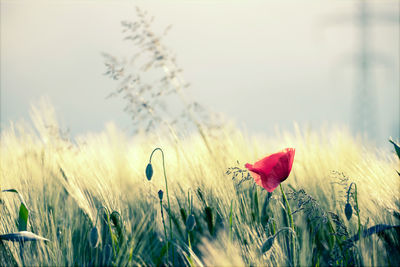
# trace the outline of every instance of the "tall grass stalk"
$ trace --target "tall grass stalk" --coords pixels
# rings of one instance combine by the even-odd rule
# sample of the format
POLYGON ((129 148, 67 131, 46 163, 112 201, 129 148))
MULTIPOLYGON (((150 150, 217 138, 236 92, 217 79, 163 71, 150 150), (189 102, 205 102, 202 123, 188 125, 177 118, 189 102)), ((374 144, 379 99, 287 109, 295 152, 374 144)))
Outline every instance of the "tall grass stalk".
POLYGON ((169 242, 166 228, 164 216, 163 207, 163 202, 161 197, 160 199, 160 208, 162 220, 162 222, 164 230, 166 246, 167 254, 167 261, 168 263, 169 254, 168 256, 169 246, 169 242))
POLYGON ((290 253, 291 265, 294 266, 295 266, 295 258, 296 260, 295 253, 295 246, 296 238, 295 240, 296 232, 294 226, 293 218, 290 206, 281 184, 279 185, 285 204, 286 208, 286 213, 289 219, 289 225, 292 230, 295 236, 291 235, 290 240, 290 253))
MULTIPOLYGON (((74 266, 89 265, 95 248, 100 256, 106 252, 113 255, 112 264, 119 266, 142 265, 160 266, 167 265, 190 265, 185 255, 189 254, 195 265, 280 266, 292 265, 293 257, 289 260, 285 239, 277 238, 269 251, 260 256, 260 250, 267 239, 285 226, 281 203, 285 206, 288 227, 296 230, 295 265, 308 266, 341 264, 375 266, 390 264, 396 266, 400 263, 397 251, 399 224, 399 178, 397 173, 399 160, 393 151, 374 147, 364 140, 355 139, 343 129, 302 130, 298 127, 295 133, 282 132, 275 137, 246 135, 238 129, 226 128, 224 136, 208 136, 211 146, 218 147, 211 158, 199 132, 181 138, 176 142, 167 137, 144 134, 131 138, 110 123, 103 132, 86 134, 75 137, 73 142, 61 138, 57 132, 49 131, 48 125, 57 125, 57 120, 45 109, 43 114, 34 112, 34 126, 18 122, 2 129, 0 141, 0 188, 18 188, 29 206, 29 229, 50 241, 24 245, 24 262, 31 265, 74 266), (239 185, 226 170, 237 162, 248 162, 261 157, 270 151, 276 151, 289 145, 297 149, 291 174, 282 186, 287 199, 290 205, 290 213, 281 192, 272 196, 261 220, 255 220, 254 180, 249 179, 239 185), (95 223, 97 208, 102 206, 121 215, 123 241, 105 246, 89 249, 89 233, 95 223), (338 179, 332 176, 332 170, 343 172, 357 185, 357 198, 359 217, 347 220, 343 211, 347 186, 331 186, 338 179), (163 179, 153 179, 150 184, 143 177, 143 166, 150 161, 148 151, 153 151, 153 147, 162 147, 168 160, 154 170, 162 173, 161 167, 169 168, 163 179), (184 221, 175 216, 187 201, 189 189, 193 194, 191 211, 196 219, 196 226, 190 234, 190 251, 184 221), (299 209, 296 200, 289 195, 293 191, 305 190, 319 206, 310 205, 313 216, 299 209), (166 177, 170 204, 163 200, 163 212, 170 217, 172 228, 166 220, 164 229, 159 213, 160 203, 154 190, 164 189, 166 177), (169 253, 175 253, 175 260, 165 257, 165 232, 170 239, 172 231, 173 238, 169 253), (212 233, 208 228, 206 207, 212 216, 212 233), (346 253, 345 239, 350 240, 353 245, 346 253), (340 251, 343 257, 337 258, 331 256, 340 251), (329 211, 335 212, 336 218, 329 217, 329 211), (355 231, 346 233, 344 226, 355 231), (363 226, 368 219, 368 229, 363 226), (330 224, 325 221, 327 214, 330 224), (357 229, 361 229, 361 239, 357 229)), ((0 196, 0 234, 16 232, 20 201, 3 193, 0 196)), ((0 248, 0 265, 23 265, 18 247, 9 241, 2 241, 0 248)), ((109 228, 116 234, 114 226, 103 213, 103 230, 100 234, 108 236, 109 228)), ((267 191, 258 190, 258 200, 267 198, 267 191)))

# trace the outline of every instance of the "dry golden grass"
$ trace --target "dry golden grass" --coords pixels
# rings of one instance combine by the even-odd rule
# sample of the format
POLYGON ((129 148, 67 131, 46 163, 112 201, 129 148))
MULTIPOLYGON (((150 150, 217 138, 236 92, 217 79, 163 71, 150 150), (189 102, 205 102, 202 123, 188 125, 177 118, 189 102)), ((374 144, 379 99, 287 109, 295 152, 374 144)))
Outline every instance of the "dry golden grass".
MULTIPOLYGON (((289 184, 295 189, 303 189, 316 200, 325 210, 335 212, 344 218, 343 210, 345 198, 343 186, 333 184, 341 175, 331 171, 343 173, 352 182, 357 183, 359 204, 362 225, 369 219, 368 227, 380 223, 399 224, 391 214, 392 210, 398 210, 400 180, 395 170, 399 169, 399 162, 394 153, 377 149, 361 140, 354 140, 346 130, 329 128, 316 131, 304 131, 298 125, 294 134, 284 132, 273 138, 246 135, 233 127, 227 127, 218 138, 207 137, 213 152, 208 151, 201 137, 195 134, 182 138, 177 142, 165 137, 149 136, 142 135, 129 137, 110 123, 102 133, 90 133, 78 137, 72 142, 63 139, 59 132, 53 109, 49 106, 31 110, 34 127, 22 122, 13 124, 1 132, 0 163, 0 189, 15 188, 22 194, 31 212, 28 230, 52 240, 49 244, 32 244, 21 259, 18 246, 5 243, 16 264, 35 265, 88 265, 96 253, 88 246, 87 233, 96 221, 97 211, 100 206, 119 212, 123 220, 124 240, 114 264, 157 264, 156 258, 161 249, 154 245, 155 239, 162 245, 163 231, 157 194, 159 189, 165 190, 161 158, 157 151, 153 158, 154 178, 147 182, 144 171, 153 148, 160 147, 164 150, 172 212, 179 218, 179 205, 186 205, 187 192, 194 194, 193 209, 200 215, 204 206, 195 192, 200 188, 208 205, 214 208, 216 218, 222 219, 220 230, 213 237, 204 228, 202 233, 196 233, 191 258, 195 265, 286 265, 283 240, 276 242, 270 251, 261 257, 259 250, 268 235, 260 224, 249 223, 251 215, 245 216, 239 210, 241 196, 250 213, 250 203, 246 194, 249 190, 257 190, 261 208, 266 192, 261 187, 253 187, 253 181, 246 182, 238 189, 231 177, 225 173, 228 167, 236 166, 238 160, 241 166, 286 147, 297 148, 292 173, 283 185, 286 190, 289 184), (233 241, 228 238, 228 224, 231 202, 233 203, 233 241), (133 259, 129 261, 128 256, 133 250, 133 259)), ((14 221, 18 216, 19 201, 14 195, 2 193, 1 198, 0 234, 18 231, 14 221)), ((387 263, 387 255, 381 240, 374 236, 362 241, 358 246, 364 265, 379 265, 387 263)), ((309 233, 303 232, 298 264, 310 265, 313 244, 309 242, 309 233)), ((177 255, 189 255, 184 239, 175 228, 177 255)), ((271 208, 275 215, 280 213, 280 194, 277 189, 273 194, 271 208)), ((357 221, 354 217, 349 223, 344 221, 351 233, 356 233, 357 221)), ((305 219, 300 215, 294 215, 295 224, 302 228, 305 219)), ((197 225, 207 225, 200 218, 197 225)), ((108 241, 102 240, 101 247, 108 241)))

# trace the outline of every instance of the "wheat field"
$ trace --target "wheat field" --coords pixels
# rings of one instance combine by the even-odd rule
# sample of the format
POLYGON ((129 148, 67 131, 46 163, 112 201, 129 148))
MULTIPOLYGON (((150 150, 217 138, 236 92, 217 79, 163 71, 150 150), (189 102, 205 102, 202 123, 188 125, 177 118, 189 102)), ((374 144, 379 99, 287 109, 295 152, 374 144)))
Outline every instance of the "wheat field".
MULTIPOLYGON (((378 149, 364 140, 352 137, 346 129, 329 127, 311 130, 295 125, 295 133, 286 132, 251 135, 228 125, 216 135, 201 136, 196 133, 177 138, 163 136, 139 134, 132 137, 109 123, 103 132, 83 134, 71 140, 60 134, 54 109, 47 107, 31 108, 32 123, 14 122, 1 131, 0 190, 15 189, 21 194, 29 211, 27 230, 49 240, 48 242, 20 242, 0 241, 0 265, 51 266, 92 266, 104 265, 115 266, 138 265, 163 266, 168 265, 183 266, 337 266, 354 265, 369 266, 396 265, 400 263, 398 253, 399 243, 398 228, 364 236, 346 248, 346 240, 357 234, 359 227, 363 230, 378 224, 399 225, 399 162, 394 151, 378 149), (289 227, 286 216, 287 210, 279 189, 270 194, 251 180, 239 181, 240 177, 233 178, 234 173, 226 171, 235 167, 241 170, 246 162, 252 162, 286 147, 294 147, 296 151, 292 172, 282 186, 288 197, 293 216, 295 235, 287 231, 278 235, 269 249, 262 251, 267 239, 279 230, 289 227), (348 187, 352 182, 356 184, 359 213, 355 212, 352 194, 353 215, 348 221, 344 212, 348 187), (154 174, 150 181, 146 178, 145 171, 151 152, 157 147, 163 150, 165 157, 165 169, 168 182, 170 210, 168 208, 161 152, 156 150, 152 159, 154 174), (194 214, 195 224, 191 232, 187 227, 188 214, 194 214), (164 190, 162 215, 158 192, 164 190), (90 236, 95 226, 98 231, 98 239, 90 236), (296 248, 291 252, 291 242, 296 248), (204 143, 206 137, 209 148, 204 143)), ((21 202, 15 193, 3 192, 0 196, 0 235, 18 232, 18 208, 21 202)))

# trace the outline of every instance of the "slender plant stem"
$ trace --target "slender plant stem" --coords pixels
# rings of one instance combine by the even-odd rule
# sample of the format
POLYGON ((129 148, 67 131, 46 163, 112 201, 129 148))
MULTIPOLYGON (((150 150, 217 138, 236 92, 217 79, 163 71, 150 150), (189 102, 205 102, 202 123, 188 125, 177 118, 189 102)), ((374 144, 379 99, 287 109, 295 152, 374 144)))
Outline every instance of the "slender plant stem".
POLYGON ((167 252, 167 263, 168 261, 168 254, 169 248, 168 250, 169 244, 168 239, 167 232, 165 224, 164 215, 162 201, 160 198, 160 205, 162 220, 164 231, 165 236, 166 240, 167 252))
POLYGON ((276 236, 281 232, 286 231, 288 231, 295 235, 295 233, 293 229, 289 227, 284 227, 282 228, 277 232, 273 235, 276 236))
POLYGON ((25 265, 24 252, 24 242, 20 242, 20 256, 22 263, 22 265, 25 265))
MULTIPOLYGON (((152 157, 154 153, 158 150, 161 152, 162 156, 163 168, 163 172, 165 181, 167 200, 169 217, 170 235, 171 244, 172 244, 173 236, 172 225, 171 210, 169 194, 167 179, 166 172, 165 163, 165 159, 163 150, 160 148, 155 148, 152 152, 150 156, 149 163, 151 164, 152 157)), ((174 262, 174 256, 173 245, 170 247, 172 248, 173 260, 174 262)))
POLYGON ((276 224, 274 220, 272 223, 273 228, 272 233, 275 234, 276 232, 276 224))
POLYGON ((347 192, 347 203, 349 203, 351 189, 354 184, 355 189, 354 190, 354 201, 356 205, 355 210, 356 210, 356 214, 358 219, 358 238, 361 239, 361 233, 362 229, 359 211, 358 201, 357 196, 357 187, 356 183, 352 182, 349 187, 349 188, 347 192))
POLYGON ((360 218, 358 202, 357 195, 357 186, 354 182, 355 190, 354 198, 356 206, 356 211, 358 219, 358 236, 360 240, 361 238, 361 222, 360 218))
MULTIPOLYGON (((293 231, 295 234, 294 224, 292 215, 289 203, 284 192, 281 184, 280 183, 280 187, 283 198, 284 199, 287 210, 286 212, 289 218, 289 221, 290 227, 293 231)), ((294 254, 295 250, 295 240, 292 236, 291 241, 291 254, 292 266, 296 265, 295 264, 295 258, 294 254)))
POLYGON ((294 231, 293 227, 294 229, 294 224, 292 215, 289 203, 284 192, 281 183, 280 185, 281 193, 282 193, 285 203, 285 204, 287 208, 287 213, 289 217, 290 222, 290 226, 294 231))
POLYGON ((95 227, 97 224, 97 220, 99 215, 99 211, 102 210, 104 210, 107 217, 107 221, 109 229, 111 240, 112 247, 113 251, 113 255, 115 259, 116 257, 116 251, 114 243, 112 230, 111 225, 110 218, 110 214, 107 208, 103 206, 102 205, 99 209, 98 207, 96 218, 95 227))
POLYGON ((230 207, 229 224, 229 239, 232 243, 233 237, 233 200, 232 198, 230 207))
POLYGON ((110 218, 110 214, 107 208, 105 207, 103 207, 106 212, 107 217, 107 221, 109 229, 111 240, 111 241, 113 252, 114 260, 116 257, 116 251, 114 243, 112 230, 111 225, 110 218))
POLYGON ((350 194, 352 186, 356 184, 353 182, 352 182, 349 187, 348 191, 347 192, 347 203, 349 203, 350 198, 350 194))

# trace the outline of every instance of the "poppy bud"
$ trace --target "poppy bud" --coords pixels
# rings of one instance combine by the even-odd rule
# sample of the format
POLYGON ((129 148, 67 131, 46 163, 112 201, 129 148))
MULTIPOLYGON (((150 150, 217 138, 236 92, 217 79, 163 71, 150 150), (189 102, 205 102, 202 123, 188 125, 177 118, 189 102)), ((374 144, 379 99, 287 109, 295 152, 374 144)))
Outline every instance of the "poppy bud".
POLYGON ((272 235, 274 236, 269 237, 264 243, 262 247, 262 254, 263 254, 270 250, 274 242, 276 235, 272 235))
POLYGON ((150 181, 153 175, 153 169, 151 163, 149 163, 146 168, 146 176, 149 181, 150 181))
POLYGON ((103 254, 105 262, 108 263, 111 261, 112 253, 112 246, 109 244, 108 244, 104 247, 104 251, 103 253, 105 254, 103 254))
POLYGON ((93 227, 91 231, 89 233, 89 243, 92 248, 96 248, 98 246, 99 242, 99 234, 97 228, 98 227, 93 227))
POLYGON ((196 223, 195 218, 193 214, 190 214, 187 219, 186 222, 187 231, 192 232, 190 231, 194 231, 193 230, 196 225, 196 223))
POLYGON ((160 190, 159 189, 158 194, 160 201, 162 201, 163 197, 163 192, 164 191, 160 190))
POLYGON ((119 227, 121 222, 120 221, 120 215, 117 211, 113 211, 110 216, 110 218, 114 226, 119 227))
POLYGON ((345 213, 347 220, 351 220, 350 219, 352 215, 352 208, 350 204, 350 203, 347 202, 345 206, 345 213))

